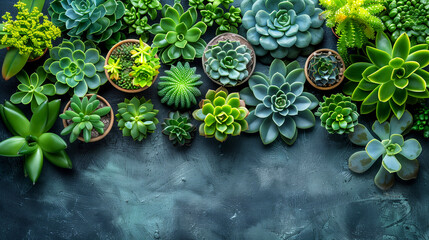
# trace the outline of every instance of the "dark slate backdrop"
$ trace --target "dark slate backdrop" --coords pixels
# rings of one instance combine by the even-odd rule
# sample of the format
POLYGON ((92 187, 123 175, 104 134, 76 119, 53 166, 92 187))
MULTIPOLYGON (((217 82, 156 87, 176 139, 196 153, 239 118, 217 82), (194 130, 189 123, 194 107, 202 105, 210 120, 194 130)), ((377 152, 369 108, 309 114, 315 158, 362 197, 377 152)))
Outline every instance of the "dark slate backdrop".
MULTIPOLYGON (((315 128, 301 132, 294 146, 288 146, 279 140, 268 146, 263 145, 258 134, 243 134, 239 137, 231 137, 224 143, 198 136, 189 149, 174 148, 158 127, 155 133, 140 143, 122 136, 116 125, 105 139, 96 143, 85 144, 78 141, 69 145, 68 152, 73 162, 73 170, 58 169, 46 161, 40 178, 35 186, 24 176, 22 158, 0 158, 0 239, 242 239, 429 239, 428 203, 429 196, 427 192, 429 177, 427 162, 429 143, 418 134, 411 134, 420 139, 423 149, 419 179, 408 182, 398 181, 391 190, 384 192, 377 189, 373 183, 380 161, 367 173, 359 175, 349 172, 346 159, 354 152, 361 149, 350 144, 345 136, 329 135, 318 123, 315 128)), ((109 100, 116 112, 118 103, 133 96, 119 92, 108 83, 101 87, 100 94, 109 100)), ((156 108, 160 109, 159 120, 167 117, 169 108, 160 103, 155 86, 137 95, 152 99, 156 108)), ((8 81, 1 79, 0 97, 2 102, 15 92, 18 82, 15 78, 8 81)), ((204 83, 201 89, 203 93, 217 87, 204 75, 199 58, 191 64, 197 67, 204 83)), ((8 11, 15 15, 14 0, 1 0, 0 15, 8 11)), ((325 41, 319 46, 335 49, 335 38, 330 30, 326 28, 325 41)), ((0 140, 10 137, 10 133, 0 124, 0 140)), ((30 72, 44 61, 27 64, 26 69, 30 72)), ((374 115, 360 117, 361 122, 371 123, 374 119, 374 115)), ((267 73, 269 67, 258 63, 256 70, 267 73)), ((207 42, 215 35, 213 27, 204 37, 207 42)), ((62 127, 59 119, 52 131, 59 133, 62 127)), ((68 100, 68 96, 62 96, 62 108, 68 100)), ((302 67, 306 58, 299 57, 302 67)), ((4 58, 5 50, 0 52, 0 59, 4 58)), ((308 84, 308 91, 315 92, 308 84)), ((48 4, 48 0, 44 9, 45 14, 48 4)), ((162 66, 161 75, 166 68, 162 66)), ((320 100, 322 94, 316 93, 320 100)))

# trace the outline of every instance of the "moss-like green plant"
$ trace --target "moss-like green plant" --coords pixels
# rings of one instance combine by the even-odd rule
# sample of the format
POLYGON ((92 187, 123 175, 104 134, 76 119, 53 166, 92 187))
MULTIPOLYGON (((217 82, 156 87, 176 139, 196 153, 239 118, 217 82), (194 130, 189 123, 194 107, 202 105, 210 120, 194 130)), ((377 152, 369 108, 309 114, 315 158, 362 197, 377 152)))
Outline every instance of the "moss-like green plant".
POLYGON ((330 52, 326 53, 327 52, 320 52, 315 54, 311 59, 308 66, 308 74, 310 78, 317 86, 324 87, 328 87, 336 84, 339 80, 340 68, 344 67, 341 61, 335 55, 330 52))
POLYGON ((204 82, 200 81, 201 75, 195 74, 196 70, 195 66, 192 69, 188 63, 183 64, 179 61, 176 66, 171 66, 171 70, 167 70, 164 72, 168 75, 160 77, 160 81, 158 85, 158 95, 162 97, 161 102, 176 108, 187 109, 197 104, 196 98, 201 95, 199 88, 204 82))
POLYGON ((154 132, 159 121, 156 116, 160 110, 153 109, 153 105, 151 100, 145 101, 147 100, 143 97, 140 99, 133 97, 131 100, 125 99, 124 102, 118 104, 118 112, 116 115, 117 120, 119 129, 122 130, 123 136, 131 136, 134 140, 141 141, 146 138, 149 134, 154 132))
POLYGON ((423 132, 423 135, 425 138, 429 138, 429 107, 424 103, 420 103, 416 108, 413 112, 414 112, 413 116, 414 122, 412 128, 412 130, 416 131, 423 132))
POLYGON ((162 124, 162 129, 163 127, 162 133, 167 136, 168 136, 170 141, 175 145, 184 146, 184 145, 189 146, 193 139, 196 128, 191 122, 190 115, 187 113, 181 114, 177 111, 175 112, 170 112, 168 118, 166 118, 162 124))
POLYGON ((207 91, 206 98, 199 103, 201 108, 194 111, 193 116, 196 120, 203 121, 199 128, 200 135, 210 138, 215 137, 218 141, 223 142, 227 139, 228 135, 236 136, 248 129, 248 124, 245 118, 246 118, 249 113, 248 109, 245 106, 244 101, 240 100, 240 96, 239 93, 234 93, 228 94, 228 91, 224 88, 220 88, 215 91, 211 90, 207 91))

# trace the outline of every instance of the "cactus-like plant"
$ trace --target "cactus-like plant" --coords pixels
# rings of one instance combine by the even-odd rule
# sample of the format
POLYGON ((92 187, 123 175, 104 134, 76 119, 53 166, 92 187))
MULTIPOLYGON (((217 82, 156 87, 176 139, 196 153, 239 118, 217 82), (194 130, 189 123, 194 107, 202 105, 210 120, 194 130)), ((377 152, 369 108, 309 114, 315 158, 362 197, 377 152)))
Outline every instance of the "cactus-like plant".
POLYGON ((179 61, 176 66, 171 66, 171 70, 167 70, 164 72, 168 75, 160 77, 160 81, 158 85, 158 95, 162 97, 161 102, 176 108, 187 109, 197 104, 196 98, 201 95, 199 88, 204 82, 200 81, 201 75, 195 74, 196 70, 196 67, 191 68, 188 62, 183 64, 179 61))
POLYGON ((426 138, 429 138, 429 107, 424 103, 420 103, 416 108, 413 115, 414 122, 412 128, 412 130, 416 131, 420 131, 423 132, 423 136, 426 138))
POLYGON ((223 142, 227 139, 228 135, 236 136, 248 129, 248 125, 246 118, 249 112, 245 105, 244 101, 240 100, 240 96, 237 92, 229 94, 227 90, 221 87, 215 91, 211 90, 208 91, 205 97, 200 103, 201 108, 194 111, 193 116, 196 120, 203 121, 199 128, 200 135, 210 138, 215 137, 218 141, 223 142))
POLYGON ((255 110, 252 110, 247 118, 249 125, 247 132, 252 133, 259 132, 263 143, 268 144, 272 143, 280 134, 282 138, 287 144, 292 145, 296 140, 298 133, 297 129, 307 129, 315 126, 315 118, 311 110, 318 106, 318 100, 313 94, 304 92, 304 86, 305 80, 304 69, 302 69, 297 61, 292 62, 286 66, 284 62, 276 58, 272 63, 270 67, 268 76, 259 72, 255 73, 249 80, 249 87, 243 89, 240 93, 247 106, 256 106, 255 110))
POLYGON ((330 52, 327 53, 323 52, 315 53, 309 62, 308 67, 308 73, 310 80, 314 82, 317 86, 324 87, 328 87, 333 85, 337 83, 339 79, 340 70, 343 66, 340 60, 335 55, 330 52))
POLYGON ((319 103, 320 106, 315 114, 315 115, 320 117, 321 121, 321 126, 325 128, 329 133, 334 134, 340 134, 354 132, 354 128, 358 123, 358 119, 359 115, 355 104, 351 102, 351 97, 344 96, 344 95, 340 93, 338 94, 333 94, 329 97, 323 96, 324 102, 319 103))
POLYGON ((30 78, 27 73, 23 70, 16 75, 21 84, 18 85, 18 91, 11 96, 10 101, 15 104, 20 104, 18 103, 27 104, 31 104, 31 109, 34 111, 39 105, 48 100, 47 96, 51 96, 55 95, 56 90, 54 84, 44 84, 47 75, 43 68, 44 67, 38 67, 35 73, 32 73, 30 78))
POLYGON ((89 89, 93 90, 97 90, 99 87, 107 82, 107 78, 104 72, 104 65, 105 59, 100 53, 93 42, 89 41, 83 42, 79 40, 70 41, 65 39, 59 46, 55 47, 50 50, 50 58, 45 61, 44 65, 44 69, 48 74, 48 78, 54 82, 55 82, 56 94, 62 95, 73 89, 75 95, 79 97, 85 96, 89 89))
POLYGON ((393 186, 394 182, 394 172, 403 180, 408 180, 416 178, 419 170, 419 163, 417 159, 422 151, 420 143, 415 139, 409 139, 405 141, 403 136, 409 131, 412 125, 413 119, 409 112, 406 110, 401 119, 398 120, 395 116, 392 116, 390 122, 381 123, 377 120, 372 126, 372 131, 377 135, 380 140, 376 139, 368 130, 364 125, 360 124, 357 125, 354 132, 349 134, 349 138, 352 143, 361 146, 365 146, 365 151, 359 151, 350 156, 349 161, 349 169, 354 172, 358 173, 362 173, 366 171, 382 156, 382 163, 379 170, 374 179, 375 185, 381 189, 386 190, 393 186))
POLYGON ((82 134, 84 141, 88 143, 92 137, 92 132, 95 131, 100 135, 104 134, 104 129, 105 125, 100 118, 110 113, 111 109, 109 106, 99 107, 101 102, 97 99, 97 95, 93 94, 89 99, 85 96, 82 100, 76 95, 71 98, 71 102, 70 106, 71 110, 66 110, 62 115, 61 113, 60 118, 71 121, 71 123, 66 127, 62 130, 61 135, 66 135, 71 134, 69 139, 71 143, 73 142, 82 134))
POLYGON ((251 51, 246 45, 241 45, 239 41, 225 40, 227 41, 219 41, 219 43, 210 47, 205 53, 206 61, 204 62, 206 70, 210 77, 219 82, 225 86, 235 86, 242 81, 248 77, 249 73, 247 69, 247 65, 251 62, 251 51))
POLYGON ((162 129, 163 127, 162 133, 167 136, 168 136, 170 141, 175 145, 184 146, 184 145, 189 146, 193 139, 196 128, 191 122, 190 115, 187 113, 182 114, 177 111, 175 112, 170 112, 168 118, 166 118, 162 124, 162 129))
POLYGON ((318 17, 322 10, 316 7, 314 1, 302 0, 277 0, 273 1, 263 0, 244 0, 241 4, 241 9, 243 14, 242 25, 246 31, 247 39, 254 47, 257 56, 269 56, 280 59, 286 57, 294 59, 304 50, 309 54, 313 46, 319 44, 323 39, 324 31, 322 26, 325 21, 318 17))
POLYGON ((143 97, 140 99, 133 97, 131 100, 125 99, 124 102, 118 104, 118 112, 116 115, 117 120, 119 129, 122 130, 123 136, 131 136, 134 140, 141 141, 146 138, 149 134, 154 132, 159 121, 156 117, 159 111, 153 108, 154 107, 151 100, 147 100, 143 97))

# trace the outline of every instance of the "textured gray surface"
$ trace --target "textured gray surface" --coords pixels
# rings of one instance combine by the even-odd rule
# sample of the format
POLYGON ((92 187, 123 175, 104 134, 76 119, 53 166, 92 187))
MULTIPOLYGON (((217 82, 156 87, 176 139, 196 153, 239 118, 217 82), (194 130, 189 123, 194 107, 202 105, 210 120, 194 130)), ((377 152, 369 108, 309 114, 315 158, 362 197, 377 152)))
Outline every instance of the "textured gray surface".
MULTIPOLYGON (((417 135, 424 149, 420 158, 421 166, 418 180, 408 182, 398 181, 391 190, 384 192, 377 189, 372 182, 380 163, 365 174, 358 175, 350 172, 347 166, 347 157, 360 148, 351 145, 345 136, 331 136, 317 122, 317 126, 307 131, 300 131, 297 142, 291 147, 278 140, 270 146, 263 146, 257 134, 243 134, 239 137, 231 137, 223 144, 198 136, 190 148, 182 149, 173 147, 159 129, 146 140, 140 143, 128 138, 123 138, 116 125, 105 139, 96 143, 86 144, 78 142, 69 145, 68 152, 73 162, 74 170, 62 170, 45 163, 42 174, 35 187, 24 177, 22 160, 18 158, 0 158, 0 239, 246 239, 429 239, 428 200, 427 185, 429 178, 426 160, 428 156, 427 141, 417 135)), ((121 93, 107 83, 99 93, 110 101, 116 112, 116 103, 133 96, 121 93)), ((166 117, 169 109, 160 103, 155 86, 139 94, 153 100, 156 108, 160 109, 159 119, 166 117)), ((1 82, 0 97, 2 101, 9 98, 17 86, 17 79, 1 82)), ((335 43, 331 31, 327 30, 322 47, 335 48, 335 43)), ((0 14, 12 10, 13 0, 3 0, 0 14)), ((215 86, 207 77, 203 76, 202 92, 215 86)), ((11 136, 0 123, 0 140, 11 136)), ((258 64, 257 71, 268 72, 268 66, 258 64)), ((53 129, 57 134, 62 130, 59 119, 53 129)), ((200 60, 192 64, 198 67, 198 72, 203 75, 200 60)), ((374 116, 363 116, 367 123, 374 121, 374 116)), ((31 69, 44 60, 28 65, 26 69, 31 69)), ((206 35, 206 41, 214 36, 212 31, 206 35)), ((66 102, 68 97, 63 97, 62 107, 66 102)), ((299 58, 302 66, 305 58, 299 58)), ((2 50, 0 60, 5 55, 2 50)))

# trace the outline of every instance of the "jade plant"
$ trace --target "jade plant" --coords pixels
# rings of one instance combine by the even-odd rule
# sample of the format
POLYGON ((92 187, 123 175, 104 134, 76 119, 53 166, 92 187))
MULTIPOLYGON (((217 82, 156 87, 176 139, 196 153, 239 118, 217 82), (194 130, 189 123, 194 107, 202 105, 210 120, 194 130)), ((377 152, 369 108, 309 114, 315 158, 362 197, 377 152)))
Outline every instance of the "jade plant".
POLYGON ((270 66, 268 76, 259 72, 255 73, 249 80, 249 87, 243 89, 240 93, 247 106, 257 106, 252 110, 247 118, 249 125, 247 132, 252 133, 259 132, 263 143, 268 144, 272 143, 279 135, 287 144, 291 145, 296 141, 298 134, 298 129, 307 129, 315 126, 315 118, 311 110, 318 106, 318 100, 313 94, 304 92, 304 85, 305 81, 304 69, 302 69, 297 61, 292 62, 287 65, 279 59, 275 59, 270 66))
POLYGON ((323 11, 316 7, 313 1, 303 0, 244 0, 241 5, 243 16, 242 25, 246 31, 247 39, 254 47, 257 56, 267 56, 270 58, 288 58, 295 59, 301 52, 305 51, 304 54, 308 54, 312 52, 313 46, 319 44, 323 39, 324 32, 323 27, 324 20, 320 19, 319 14, 323 11))
POLYGON ((6 101, 5 104, 0 104, 0 115, 5 126, 14 136, 0 142, 0 156, 9 157, 24 157, 24 175, 29 177, 33 184, 39 179, 43 165, 44 159, 46 159, 54 165, 58 167, 72 169, 72 163, 65 150, 67 146, 66 142, 56 134, 48 132, 54 124, 58 116, 60 105, 60 100, 56 100, 49 102, 45 101, 35 109, 30 120, 28 120, 21 110, 11 103, 6 101))
POLYGON ((99 87, 107 82, 107 79, 104 72, 104 65, 105 59, 100 53, 93 42, 89 41, 82 42, 81 40, 75 40, 72 42, 68 40, 64 39, 60 45, 51 49, 50 52, 50 58, 45 61, 44 65, 44 69, 48 74, 48 78, 54 82, 55 82, 56 94, 62 95, 72 90, 79 97, 84 97, 89 90, 98 90, 99 87))
POLYGON ((238 25, 242 22, 241 15, 241 9, 230 5, 235 1, 231 0, 221 0, 223 1, 215 0, 189 0, 189 5, 198 9, 202 17, 202 21, 211 27, 214 23, 218 26, 216 30, 216 35, 227 32, 238 33, 238 25))
POLYGON ((124 4, 119 0, 55 0, 50 3, 48 11, 53 23, 60 28, 63 32, 66 31, 68 36, 78 38, 85 38, 93 41, 97 43, 105 42, 116 35, 121 34, 118 32, 122 27, 121 19, 125 12, 124 4))
POLYGON ((223 85, 230 86, 235 86, 242 81, 248 77, 249 73, 247 69, 247 65, 252 61, 251 50, 245 45, 241 45, 239 41, 225 40, 227 41, 221 41, 217 44, 209 47, 205 54, 206 61, 204 62, 206 69, 206 71, 211 78, 223 85))
POLYGON ((6 21, 0 24, 0 49, 9 48, 4 60, 2 68, 2 74, 4 79, 7 80, 16 75, 25 65, 28 60, 37 58, 43 55, 46 49, 53 48, 52 41, 61 36, 61 31, 53 23, 49 21, 47 16, 44 15, 40 12, 46 0, 27 0, 23 1, 18 1, 18 3, 14 5, 18 10, 18 12, 15 21, 8 11, 2 18, 6 21))
POLYGON ((188 109, 197 104, 196 98, 201 95, 199 88, 204 82, 200 81, 201 75, 195 74, 196 70, 196 67, 191 68, 188 62, 183 64, 179 61, 176 66, 171 66, 170 70, 166 70, 165 73, 168 75, 160 77, 160 81, 158 85, 158 94, 161 98, 161 102, 166 104, 170 106, 174 106, 175 108, 188 109))
POLYGON ((181 4, 175 3, 173 7, 169 5, 164 5, 162 12, 162 18, 159 24, 152 25, 151 33, 155 35, 154 37, 152 46, 159 48, 162 62, 166 64, 171 64, 180 59, 191 60, 202 57, 206 43, 201 37, 206 31, 207 27, 205 23, 201 21, 197 21, 197 12, 195 7, 190 7, 185 13, 181 4))
POLYGON ((375 110, 378 121, 382 123, 387 120, 392 111, 397 118, 401 118, 405 111, 407 99, 414 98, 428 98, 429 94, 426 85, 429 80, 429 73, 424 68, 429 65, 429 52, 427 44, 412 46, 406 33, 402 34, 394 44, 393 47, 388 37, 385 33, 379 32, 376 38, 376 48, 367 45, 366 52, 369 58, 369 62, 358 62, 353 64, 347 68, 344 74, 350 81, 345 87, 345 92, 351 95, 353 101, 362 101, 360 110, 361 114, 366 114, 375 110))
POLYGON ((170 138, 168 138, 174 145, 183 146, 189 146, 193 139, 196 128, 191 122, 190 115, 187 113, 182 114, 177 111, 175 112, 170 112, 168 118, 167 117, 161 125, 163 129, 162 133, 170 138))
POLYGON ((414 121, 413 123, 412 130, 416 131, 423 132, 423 136, 426 138, 429 138, 429 108, 425 103, 421 103, 417 105, 417 106, 413 112, 414 112, 413 117, 414 121))
POLYGON ((358 123, 358 119, 359 115, 355 104, 351 102, 351 97, 345 96, 340 93, 338 94, 333 94, 329 97, 323 96, 324 102, 319 103, 320 106, 315 114, 315 115, 320 117, 321 122, 321 126, 325 128, 331 134, 341 134, 354 132, 354 128, 358 123))
POLYGON ((372 130, 378 137, 378 139, 373 136, 364 125, 360 124, 357 125, 354 132, 349 134, 349 138, 354 145, 365 146, 365 151, 359 151, 350 156, 349 161, 349 167, 351 171, 358 173, 362 173, 366 171, 380 158, 383 160, 379 170, 374 179, 375 185, 382 190, 386 190, 393 186, 395 178, 394 177, 394 172, 403 180, 416 179, 419 168, 419 163, 417 159, 421 153, 422 149, 420 143, 415 139, 409 139, 404 141, 404 135, 411 129, 413 118, 407 110, 399 120, 394 116, 392 116, 390 122, 381 123, 377 120, 372 126, 372 130))
POLYGON ((343 63, 338 59, 336 55, 335 55, 330 52, 319 52, 314 54, 309 62, 308 67, 308 75, 310 79, 315 84, 320 87, 327 87, 335 85, 339 81, 340 77, 340 73, 342 69, 344 69, 343 63))
POLYGON ((82 135, 85 142, 88 143, 92 137, 92 133, 94 130, 100 135, 104 135, 104 129, 105 125, 101 119, 104 115, 105 116, 110 113, 111 109, 109 106, 101 107, 100 102, 97 98, 96 93, 89 98, 86 96, 81 100, 77 95, 73 95, 70 101, 70 109, 66 111, 59 117, 67 121, 69 121, 69 125, 62 130, 61 135, 70 135, 69 139, 72 144, 78 137, 82 135))
POLYGON ((240 95, 236 92, 229 94, 227 90, 222 87, 216 90, 209 90, 204 98, 200 103, 200 109, 193 111, 193 116, 196 120, 204 122, 199 125, 199 134, 208 138, 215 137, 217 141, 223 142, 227 139, 228 135, 237 136, 243 131, 248 130, 248 124, 245 118, 248 116, 249 112, 245 105, 244 101, 240 99, 240 95))
POLYGON ((124 102, 118 104, 118 112, 116 115, 117 120, 119 129, 122 131, 123 136, 131 136, 134 140, 141 141, 146 138, 149 134, 154 132, 159 121, 156 117, 159 111, 153 108, 154 107, 151 100, 147 100, 143 97, 140 99, 133 97, 131 100, 125 99, 124 102))
POLYGON ((38 67, 35 73, 31 73, 30 78, 27 73, 23 70, 19 72, 16 76, 20 83, 18 86, 18 91, 11 96, 10 101, 14 104, 20 104, 18 103, 27 104, 31 104, 31 109, 34 111, 39 105, 48 100, 47 96, 51 96, 55 95, 56 90, 54 84, 44 84, 47 75, 43 68, 44 67, 38 67))

